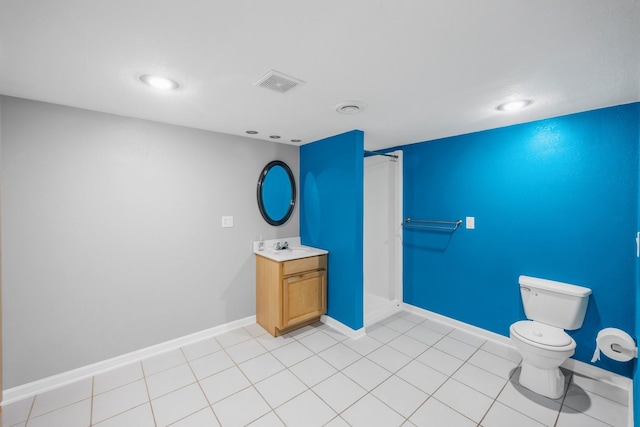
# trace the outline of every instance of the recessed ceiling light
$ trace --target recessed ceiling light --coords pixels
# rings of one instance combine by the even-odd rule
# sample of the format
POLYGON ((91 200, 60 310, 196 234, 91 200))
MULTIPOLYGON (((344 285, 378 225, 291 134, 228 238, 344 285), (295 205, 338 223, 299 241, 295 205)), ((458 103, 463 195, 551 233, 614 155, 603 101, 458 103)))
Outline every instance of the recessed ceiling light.
POLYGON ((156 89, 167 90, 173 90, 178 88, 179 86, 178 82, 166 77, 150 74, 144 74, 139 77, 140 81, 156 89))
POLYGON ((364 102, 356 101, 348 101, 337 104, 334 109, 339 113, 344 114, 355 114, 359 113, 364 110, 365 106, 364 102))
POLYGON ((533 101, 526 99, 519 99, 515 100, 509 101, 499 105, 496 109, 500 111, 512 111, 519 110, 526 107, 530 105, 533 101))
POLYGON ((280 139, 281 137, 277 135, 272 135, 270 136, 269 137, 269 138, 274 139, 280 139))
POLYGON ((258 134, 258 131, 251 130, 247 130, 246 133, 252 135, 258 134))
POLYGON ((299 139, 291 139, 291 142, 297 143, 302 141, 299 139))

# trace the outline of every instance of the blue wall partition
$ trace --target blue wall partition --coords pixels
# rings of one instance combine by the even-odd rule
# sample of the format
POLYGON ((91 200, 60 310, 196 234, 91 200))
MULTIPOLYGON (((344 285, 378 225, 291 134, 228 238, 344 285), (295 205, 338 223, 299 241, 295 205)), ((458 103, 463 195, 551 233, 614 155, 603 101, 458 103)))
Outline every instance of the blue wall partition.
MULTIPOLYGON (((636 360, 633 373, 633 390, 634 396, 633 400, 634 414, 634 425, 640 425, 640 370, 638 366, 638 361, 636 360)), ((635 325, 636 331, 640 331, 640 257, 636 257, 636 289, 635 294, 636 298, 635 325)), ((639 172, 638 181, 638 186, 637 201, 638 205, 637 209, 637 226, 636 231, 640 233, 640 174, 639 172)), ((636 111, 636 120, 638 124, 638 139, 640 142, 640 107, 636 111)), ((640 155, 639 153, 638 166, 640 170, 640 155)), ((636 248, 640 253, 640 247, 636 248)), ((640 240, 637 244, 640 246, 640 240)), ((640 238, 639 234, 636 238, 640 238)))
MULTIPOLYGON (((444 139, 404 146, 404 215, 416 219, 454 220, 475 217, 476 228, 445 232, 404 228, 404 298, 406 302, 506 336, 512 323, 525 318, 519 294, 518 276, 522 274, 582 285, 593 289, 583 328, 571 333, 577 344, 575 359, 590 363, 597 332, 606 327, 620 328, 635 336, 636 310, 636 251, 634 239, 638 224, 638 186, 639 104, 635 103, 444 139)), ((597 366, 631 377, 634 362, 618 363, 603 357, 597 366)))
POLYGON ((353 329, 360 329, 363 325, 363 170, 364 135, 360 130, 346 133, 301 146, 300 151, 300 233, 303 244, 328 250, 328 315, 353 329))

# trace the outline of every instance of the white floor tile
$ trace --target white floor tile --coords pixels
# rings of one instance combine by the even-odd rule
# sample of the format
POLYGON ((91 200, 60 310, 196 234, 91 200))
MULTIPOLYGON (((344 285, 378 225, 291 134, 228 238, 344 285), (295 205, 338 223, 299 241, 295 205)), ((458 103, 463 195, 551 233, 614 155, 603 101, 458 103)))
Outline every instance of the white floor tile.
POLYGON ((28 427, 51 427, 55 426, 74 427, 86 427, 90 424, 91 408, 90 398, 61 408, 36 417, 30 417, 28 421, 28 427))
POLYGON ((343 411, 348 407, 366 394, 366 390, 357 384, 352 380, 343 374, 339 372, 312 388, 313 391, 325 402, 330 405, 332 409, 339 413, 343 411))
POLYGON ((517 364, 519 364, 522 359, 521 355, 519 353, 515 347, 508 345, 492 341, 488 341, 482 345, 481 349, 488 352, 506 359, 517 364))
POLYGON ((437 426, 520 427, 627 427, 629 391, 577 374, 567 376, 568 392, 561 399, 548 399, 519 386, 520 354, 506 342, 493 342, 430 319, 423 320, 412 313, 401 312, 366 328, 367 336, 354 341, 323 323, 317 323, 277 338, 271 337, 260 325, 254 324, 188 345, 3 407, 3 425, 9 427, 70 426, 130 427, 164 426, 183 427, 250 425, 254 427, 281 427, 325 425, 329 427, 395 425, 407 427, 437 426))
POLYGON ((452 378, 484 394, 493 399, 495 399, 506 384, 507 380, 473 365, 467 363, 462 366, 453 374, 452 378))
POLYGON ((293 365, 313 355, 313 353, 301 344, 296 341, 276 349, 271 352, 281 363, 288 367, 293 365))
POLYGON ((367 355, 367 358, 373 361, 387 370, 394 373, 409 363, 412 359, 408 356, 389 346, 385 345, 367 355))
POLYGON ((288 334, 289 335, 297 340, 299 340, 304 337, 310 334, 317 332, 318 330, 319 323, 316 323, 316 324, 304 326, 304 327, 297 329, 293 331, 288 334))
POLYGON ((226 352, 233 360, 237 364, 239 364, 253 358, 263 354, 267 352, 267 350, 255 340, 251 339, 235 345, 226 348, 226 352))
POLYGON ((628 408, 625 406, 596 394, 573 385, 568 388, 564 402, 564 405, 591 417, 616 427, 627 427, 627 422, 628 408))
POLYGON ((302 361, 297 364, 290 367, 289 370, 293 373, 304 383, 309 387, 312 387, 322 381, 334 374, 337 370, 322 358, 316 355, 302 361))
POLYGON ((339 416, 333 419, 328 423, 323 427, 350 427, 348 423, 342 418, 339 416))
POLYGON ((370 392, 380 400, 405 417, 409 417, 418 407, 420 407, 429 396, 412 385, 396 376, 392 376, 370 392))
POLYGON ((324 425, 336 416, 336 413, 312 391, 309 390, 293 399, 276 409, 277 414, 287 427, 319 427, 324 425))
POLYGON ((482 427, 543 427, 544 425, 529 417, 498 402, 495 402, 481 423, 482 427))
POLYGON ((432 347, 416 358, 416 360, 426 365, 439 371, 448 376, 452 375, 457 370, 465 363, 464 361, 451 355, 432 347))
POLYGON ((250 383, 238 368, 235 366, 212 376, 206 378, 200 381, 200 385, 210 403, 213 404, 237 392, 250 386, 250 383))
POLYGON ((383 343, 386 343, 396 338, 402 333, 381 324, 379 323, 366 328, 366 334, 371 337, 383 343))
POLYGON ((208 406, 208 403, 200 388, 196 383, 168 394, 152 401, 152 406, 156 421, 158 427, 163 427, 182 419, 199 411, 208 406))
POLYGON ((377 349, 384 344, 379 341, 366 335, 357 339, 350 339, 343 341, 343 345, 344 344, 361 355, 363 356, 367 355, 377 349))
POLYGON ((211 406, 221 423, 225 427, 238 427, 245 426, 271 411, 270 407, 253 387, 249 387, 211 406))
POLYGON ((138 427, 155 427, 155 423, 149 402, 141 405, 96 424, 93 424, 97 427, 129 427, 133 426, 138 427))
POLYGON ((421 325, 419 325, 414 328, 408 331, 405 335, 410 337, 430 346, 434 344, 444 337, 445 335, 421 325))
POLYGON ((566 406, 564 406, 561 411, 556 424, 555 427, 610 427, 610 424, 605 423, 566 406))
POLYGON ((415 386, 422 391, 430 395, 434 392, 446 381, 448 377, 436 370, 416 361, 412 361, 406 366, 397 372, 396 375, 415 386))
POLYGON ((455 328, 435 320, 429 319, 424 320, 419 326, 426 327, 442 334, 445 335, 449 333, 455 329, 455 328))
POLYGON ((307 390, 309 388, 293 374, 288 370, 284 370, 256 384, 255 387, 272 408, 276 408, 296 396, 307 390))
POLYGON ((244 325, 244 329, 253 337, 258 337, 269 333, 257 323, 253 323, 253 324, 245 326, 244 325))
POLYGON ((317 332, 307 335, 298 340, 302 344, 310 350, 315 353, 317 353, 330 347, 338 343, 338 341, 322 331, 317 331, 317 332))
POLYGON ((197 379, 200 380, 234 366, 234 363, 225 351, 219 351, 214 353, 194 360, 189 363, 197 379))
POLYGON ((560 402, 557 400, 552 400, 537 394, 509 380, 498 397, 497 401, 536 420, 541 423, 548 426, 553 426, 560 410, 560 402))
POLYGON ((486 339, 474 334, 459 329, 455 329, 449 333, 448 336, 457 340, 473 346, 477 348, 481 347, 486 341, 486 339))
POLYGON ((143 378, 143 374, 142 367, 140 362, 136 362, 99 374, 94 377, 93 394, 99 394, 133 382, 143 378))
POLYGON ((358 353, 342 343, 338 343, 338 344, 327 349, 318 354, 322 358, 335 368, 340 370, 360 359, 362 356, 358 353))
POLYGON ((405 320, 412 322, 412 323, 419 324, 426 320, 426 318, 421 316, 414 313, 409 312, 405 311, 402 311, 399 313, 399 317, 405 320))
POLYGON ((389 342, 387 345, 403 353, 412 358, 414 358, 418 356, 428 349, 429 345, 405 335, 402 335, 397 338, 389 342))
POLYGON ((401 333, 404 333, 417 326, 416 324, 407 320, 403 319, 399 317, 391 317, 380 322, 387 327, 401 333))
POLYGON ((272 411, 261 417, 247 426, 249 427, 286 427, 274 412, 272 411))
POLYGON ((202 340, 182 347, 182 350, 187 360, 193 360, 221 350, 222 348, 214 338, 209 338, 202 340))
POLYGON ((273 356, 269 353, 266 353, 255 358, 249 360, 239 365, 238 366, 252 383, 256 383, 278 372, 279 372, 286 368, 273 356))
POLYGON ((256 338, 259 343, 269 351, 272 351, 288 344, 296 341, 294 338, 288 335, 278 336, 280 337, 274 337, 267 333, 256 338))
POLYGON ((477 350, 478 348, 449 337, 446 336, 432 346, 433 347, 460 359, 465 361, 471 357, 477 350))
POLYGON ((249 332, 242 328, 239 328, 234 330, 215 336, 216 341, 224 348, 226 348, 235 345, 253 338, 249 332))
POLYGON ((196 380, 189 365, 185 363, 150 376, 146 376, 146 381, 150 398, 153 399, 169 393, 183 387, 196 382, 196 380))
POLYGON ((369 391, 376 387, 392 375, 391 373, 377 364, 366 358, 362 358, 342 370, 342 373, 349 377, 355 382, 366 390, 369 391))
POLYGON ((477 424, 434 398, 429 398, 408 420, 417 426, 424 427, 475 427, 477 424))
POLYGON ((509 379, 517 367, 517 363, 480 349, 468 360, 468 363, 481 368, 501 377, 507 379, 509 379))
POLYGON ((460 413, 476 422, 480 422, 491 406, 494 400, 479 392, 455 380, 450 379, 439 388, 433 395, 436 399, 460 413))
POLYGON ((318 328, 338 342, 341 342, 347 339, 348 337, 340 332, 325 324, 321 324, 318 328))
POLYGON ((627 406, 629 402, 629 394, 627 390, 578 374, 574 373, 571 378, 571 384, 621 404, 627 406))
POLYGON ((375 397, 370 394, 368 394, 346 410, 340 415, 353 427, 360 427, 383 426, 387 427, 400 426, 405 422, 405 418, 400 415, 375 397))
POLYGON ((175 349, 143 360, 142 364, 146 377, 162 371, 185 363, 186 361, 185 357, 180 349, 175 349))
POLYGON ((96 423, 118 414, 122 413, 149 401, 149 397, 147 391, 144 380, 139 380, 134 382, 101 394, 94 397, 93 402, 92 421, 96 423))
MULTIPOLYGON (((171 425, 171 427, 221 427, 213 412, 211 408, 207 406, 207 408, 201 410, 182 419, 171 425)), ((132 424, 131 427, 135 427, 132 424)))
POLYGON ((57 410, 74 403, 90 398, 92 391, 92 378, 88 378, 59 388, 36 395, 30 417, 35 417, 52 411, 57 410))
POLYGON ((28 417, 32 407, 34 400, 33 396, 29 398, 23 399, 18 401, 2 407, 2 422, 0 426, 4 426, 6 427, 13 426, 19 423, 26 421, 28 417))

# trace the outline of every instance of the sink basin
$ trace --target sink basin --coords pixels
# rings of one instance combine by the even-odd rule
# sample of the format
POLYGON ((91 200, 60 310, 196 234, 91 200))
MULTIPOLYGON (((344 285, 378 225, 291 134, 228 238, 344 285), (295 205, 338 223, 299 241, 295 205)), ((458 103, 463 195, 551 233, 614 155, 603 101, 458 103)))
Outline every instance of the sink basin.
POLYGON ((274 249, 267 249, 255 252, 257 254, 279 262, 315 256, 329 253, 328 251, 321 249, 301 245, 299 246, 291 246, 287 249, 278 250, 274 249))

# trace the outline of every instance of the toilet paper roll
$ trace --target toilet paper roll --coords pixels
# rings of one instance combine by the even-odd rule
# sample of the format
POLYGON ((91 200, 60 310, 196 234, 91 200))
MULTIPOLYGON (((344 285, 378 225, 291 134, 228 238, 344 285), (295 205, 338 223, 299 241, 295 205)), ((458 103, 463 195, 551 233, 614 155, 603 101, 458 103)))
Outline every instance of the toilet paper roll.
POLYGON ((637 357, 637 348, 633 339, 628 333, 616 328, 606 328, 599 331, 596 340, 596 349, 592 359, 592 363, 600 359, 600 352, 604 353, 607 357, 617 361, 625 362, 637 357))

